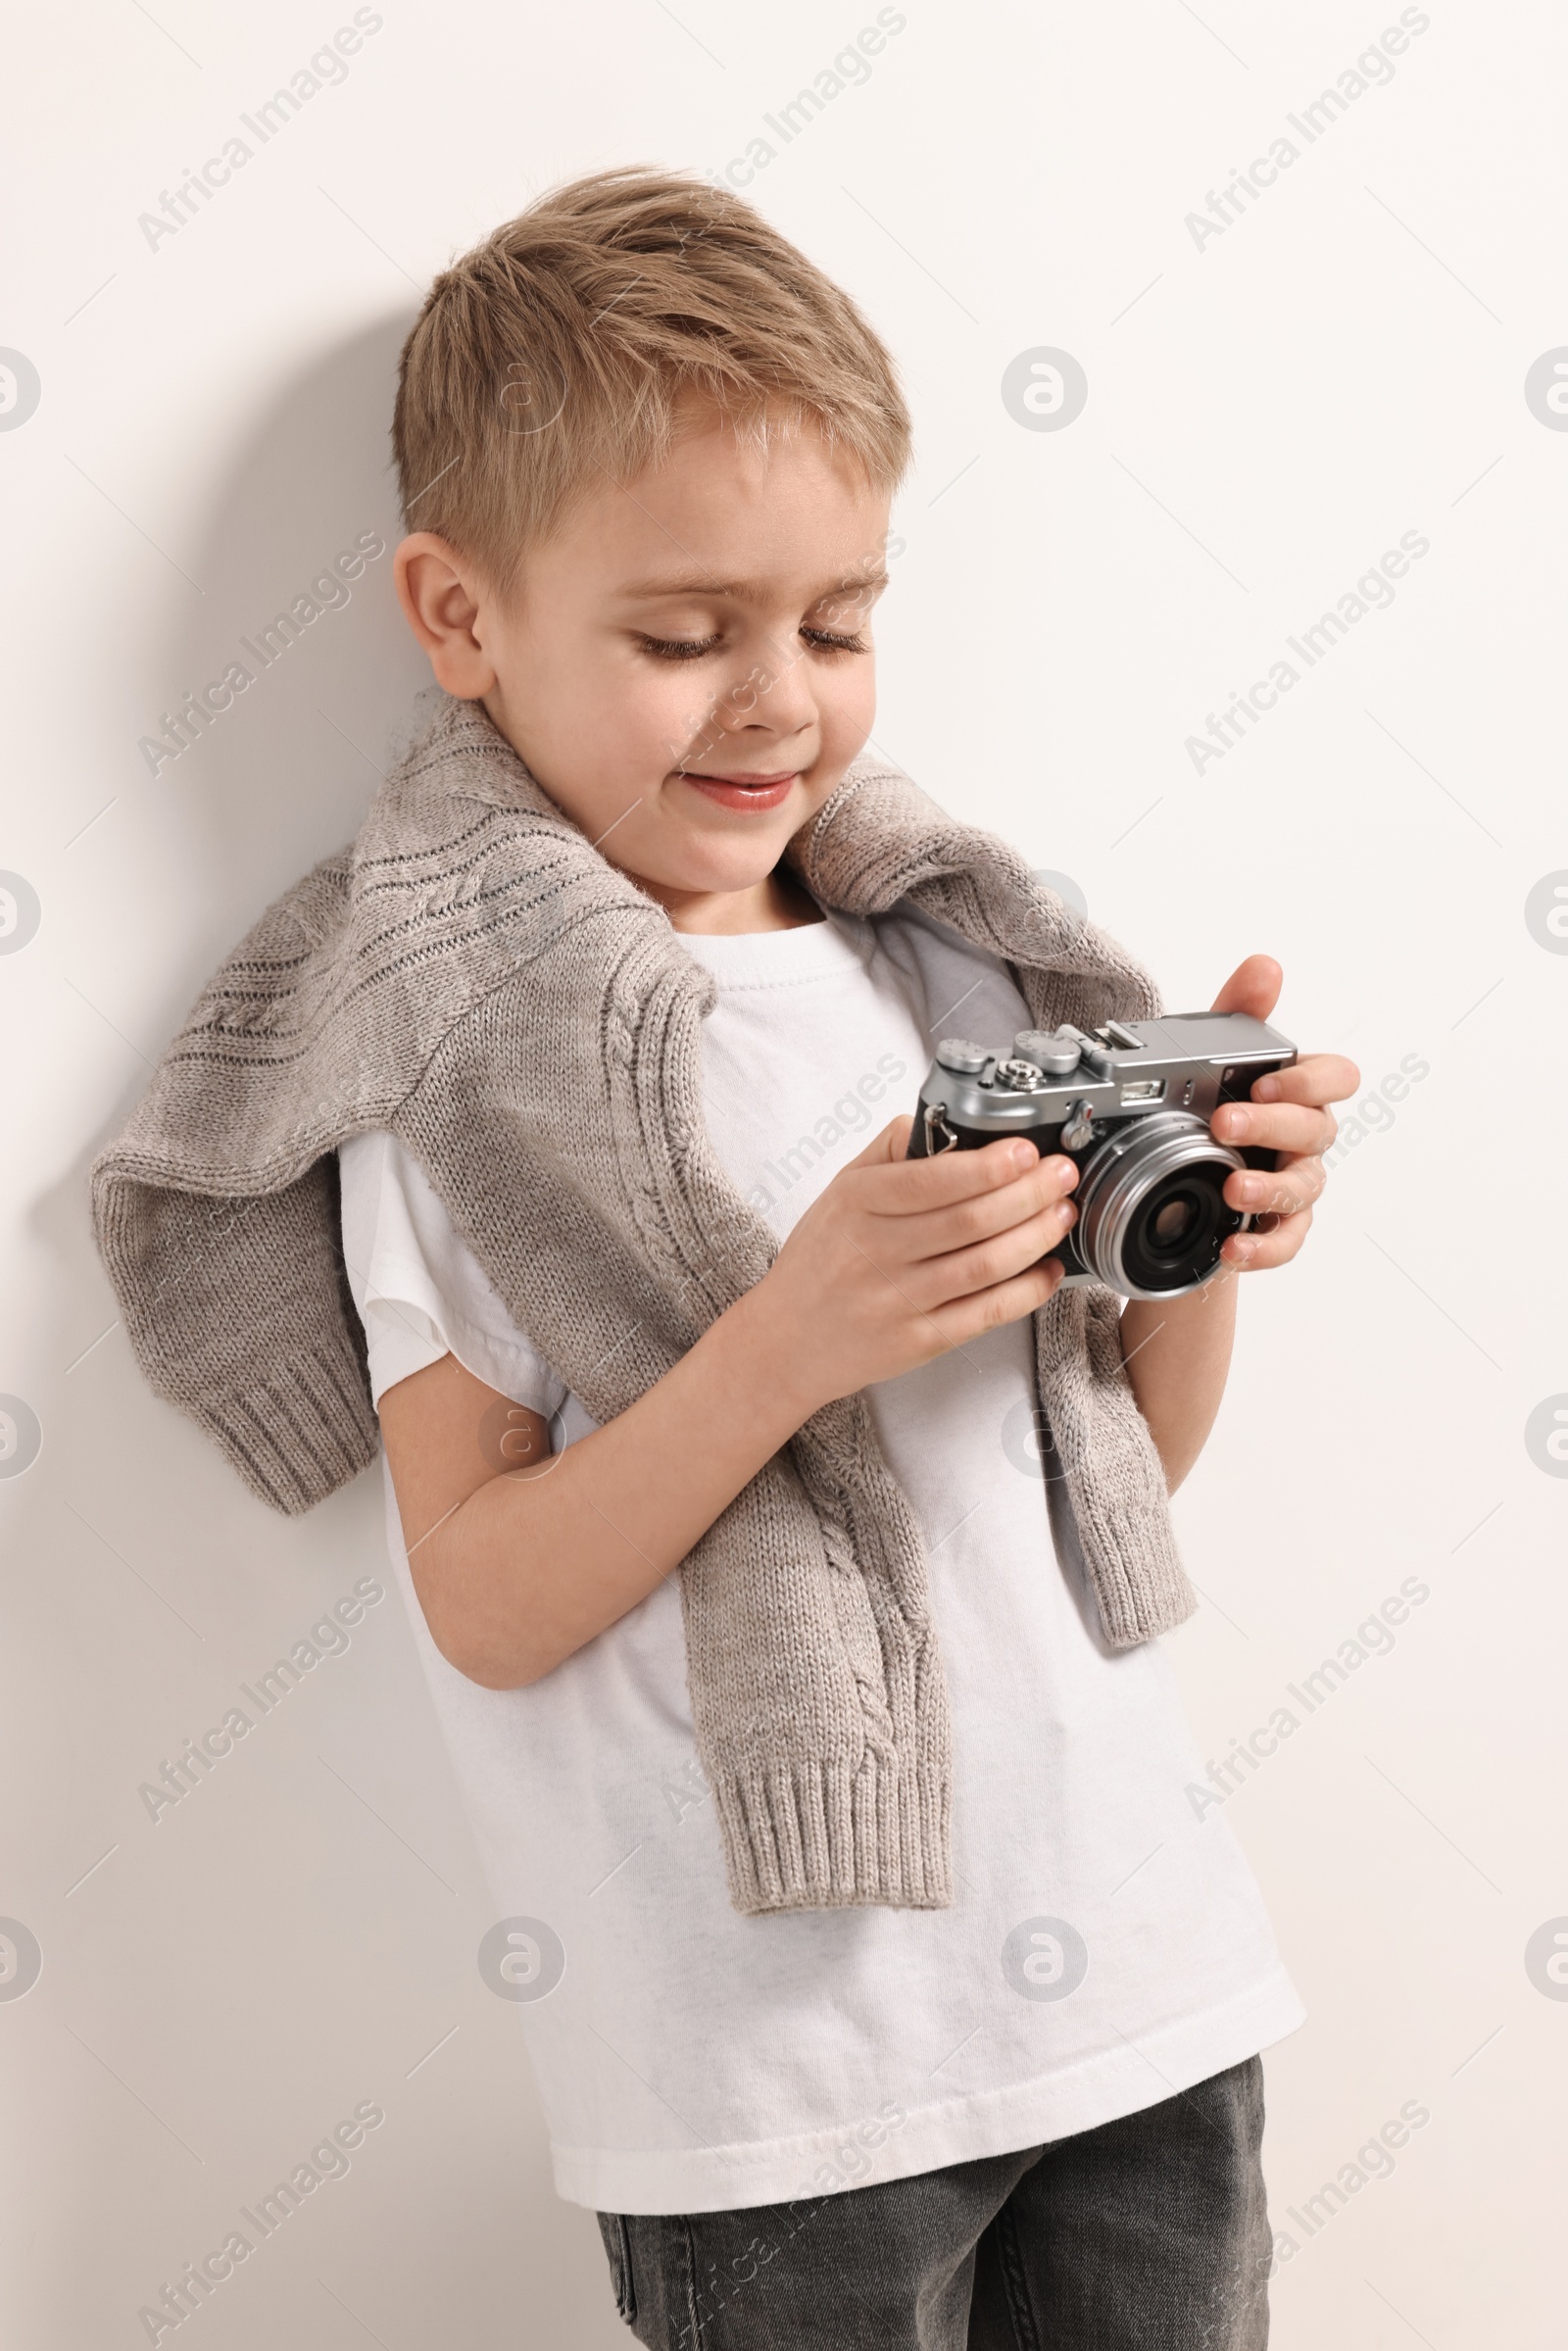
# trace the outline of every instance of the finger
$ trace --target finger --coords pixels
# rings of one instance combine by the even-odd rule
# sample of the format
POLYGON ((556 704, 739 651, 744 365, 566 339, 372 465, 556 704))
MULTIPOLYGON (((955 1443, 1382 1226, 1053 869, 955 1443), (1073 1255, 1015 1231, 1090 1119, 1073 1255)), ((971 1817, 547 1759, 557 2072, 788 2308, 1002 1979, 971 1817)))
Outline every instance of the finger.
POLYGON ((1291 1101, 1321 1105, 1352 1096, 1361 1084, 1360 1070, 1344 1055, 1323 1053, 1304 1056, 1278 1071, 1268 1073, 1255 1081, 1250 1093, 1253 1102, 1291 1101))
MULTIPOLYGON (((885 1163, 879 1169, 870 1150, 850 1165, 867 1168, 866 1201, 878 1214, 919 1214, 1004 1188, 1040 1167, 1040 1152, 1033 1143, 1022 1137, 1000 1137, 983 1146, 970 1149, 956 1147, 929 1156, 902 1159, 895 1167, 885 1163)), ((1060 1162, 1062 1183, 1077 1181, 1076 1163, 1063 1157, 1060 1162)), ((911 1131, 913 1121, 896 1120, 884 1135, 891 1136, 901 1125, 911 1131)))
POLYGON ((1259 1216, 1269 1214, 1282 1217, 1311 1206, 1321 1195, 1326 1185, 1326 1172, 1320 1157, 1305 1155, 1273 1172, 1251 1170, 1231 1173, 1225 1181, 1222 1196, 1229 1206, 1259 1216))
POLYGON ((1283 969, 1273 957, 1255 953, 1247 958, 1222 986, 1211 1008, 1217 1012, 1241 1012, 1265 1021, 1277 1004, 1283 981, 1283 969))
POLYGON ((927 1288, 927 1295, 948 1298, 974 1295, 1021 1273, 1058 1247, 1076 1219, 1076 1205, 1069 1200, 1054 1201, 1017 1222, 979 1241, 923 1257, 910 1270, 927 1288))
POLYGON ((859 1153, 845 1163, 845 1169, 886 1164, 904 1160, 914 1124, 913 1117, 903 1113, 872 1138, 859 1153))
MULTIPOLYGON (((1078 1180, 1080 1170, 1070 1157, 1054 1154, 1002 1186, 928 1208, 898 1214, 896 1248, 910 1263, 947 1256, 955 1250, 984 1243, 1022 1224, 1049 1209, 1061 1208, 1078 1180)), ((1074 1217, 1060 1216, 1055 1240, 1074 1217)), ((883 1205, 877 1200, 873 1213, 883 1205)))
POLYGON ((846 1162, 844 1171, 894 1164, 915 1168, 935 1167, 947 1160, 983 1158, 985 1152, 956 1150, 933 1154, 928 1158, 910 1159, 906 1157, 916 1122, 910 1114, 899 1114, 874 1136, 859 1153, 846 1162))
POLYGON ((1284 1217, 1270 1230, 1262 1232, 1252 1231, 1228 1237, 1221 1251, 1222 1260, 1239 1272, 1265 1270, 1290 1261, 1300 1249, 1311 1223, 1312 1212, 1309 1208, 1284 1217))
POLYGON ((1055 1294, 1066 1274, 1059 1259, 1048 1257, 1012 1278, 971 1296, 955 1298, 934 1308, 928 1318, 941 1334, 944 1347, 951 1347, 1032 1313, 1055 1294))
POLYGON ((1210 1123, 1211 1131, 1221 1142, 1269 1149, 1295 1155, 1319 1153, 1331 1147, 1338 1130, 1332 1113, 1323 1108, 1289 1102, 1267 1103, 1221 1103, 1210 1123))

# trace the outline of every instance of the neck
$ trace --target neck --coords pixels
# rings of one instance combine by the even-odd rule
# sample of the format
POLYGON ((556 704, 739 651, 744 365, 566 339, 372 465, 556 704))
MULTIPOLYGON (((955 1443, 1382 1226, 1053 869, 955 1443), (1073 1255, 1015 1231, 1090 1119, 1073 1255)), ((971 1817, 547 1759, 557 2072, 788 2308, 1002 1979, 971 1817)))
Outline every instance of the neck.
POLYGON ((693 935, 744 935, 800 927, 825 919, 820 907, 799 880, 781 864, 750 889, 732 893, 689 892, 630 875, 639 889, 664 906, 674 931, 693 935))

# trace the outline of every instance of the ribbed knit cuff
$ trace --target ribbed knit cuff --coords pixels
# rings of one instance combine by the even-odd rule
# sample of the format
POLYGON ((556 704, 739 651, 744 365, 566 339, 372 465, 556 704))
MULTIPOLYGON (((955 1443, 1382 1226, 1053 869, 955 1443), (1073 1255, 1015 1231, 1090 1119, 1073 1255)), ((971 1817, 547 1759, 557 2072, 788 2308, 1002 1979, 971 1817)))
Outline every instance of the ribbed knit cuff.
POLYGON ((867 1755, 856 1770, 841 1762, 761 1764, 709 1771, 717 1808, 730 1894, 735 1908, 745 1915, 844 1906, 947 1907, 953 1899, 949 1845, 951 1790, 946 1771, 935 1763, 901 1765, 897 1759, 867 1755))
POLYGON ((219 1445, 253 1492, 273 1508, 293 1516, 305 1512, 368 1466, 377 1457, 378 1428, 362 1366, 351 1356, 313 1347, 289 1357, 270 1379, 234 1392, 180 1397, 180 1401, 219 1445))
POLYGON ((1073 1497, 1080 1541, 1108 1643, 1115 1648, 1131 1647, 1173 1629, 1194 1613, 1199 1601, 1176 1549, 1166 1510, 1135 1506, 1093 1509, 1081 1494, 1073 1497))

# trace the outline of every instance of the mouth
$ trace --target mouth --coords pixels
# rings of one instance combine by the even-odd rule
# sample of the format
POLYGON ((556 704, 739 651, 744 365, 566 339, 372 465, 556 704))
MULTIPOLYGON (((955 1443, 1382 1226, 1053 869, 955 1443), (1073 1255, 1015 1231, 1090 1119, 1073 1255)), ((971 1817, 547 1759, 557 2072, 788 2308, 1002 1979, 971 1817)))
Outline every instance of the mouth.
POLYGON ((681 769, 676 771, 682 780, 710 799, 726 807, 759 810, 774 808, 782 805, 799 776, 798 770, 766 775, 709 775, 681 769))

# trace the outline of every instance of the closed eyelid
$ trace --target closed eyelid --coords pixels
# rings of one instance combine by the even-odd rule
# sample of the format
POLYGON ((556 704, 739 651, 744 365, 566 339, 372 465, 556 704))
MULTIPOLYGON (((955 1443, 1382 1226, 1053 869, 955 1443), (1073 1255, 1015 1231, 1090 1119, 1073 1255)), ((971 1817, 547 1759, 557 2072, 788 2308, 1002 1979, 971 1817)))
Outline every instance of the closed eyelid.
POLYGON ((869 641, 859 631, 834 630, 811 626, 803 623, 798 634, 816 650, 829 654, 846 653, 863 654, 870 651, 869 641))
MULTIPOLYGON (((701 631, 695 628, 682 629, 677 626, 666 631, 641 627, 633 631, 635 641, 645 649, 662 653, 680 652, 688 657, 716 649, 725 642, 726 632, 722 627, 701 631)), ((858 615, 841 611, 816 618, 808 615, 799 622, 794 633, 835 647, 865 649, 859 642, 868 616, 862 610, 858 615)))
POLYGON ((723 642, 721 632, 700 637, 662 637, 650 632, 637 632, 637 640, 644 652, 664 660, 693 660, 717 649, 723 642))
POLYGON ((881 591, 879 586, 853 591, 838 591, 819 600, 805 616, 802 626, 854 629, 864 624, 869 617, 878 600, 881 591))

